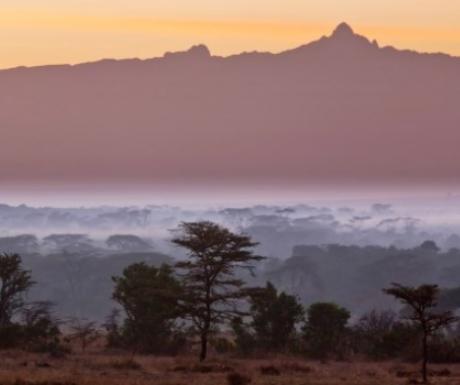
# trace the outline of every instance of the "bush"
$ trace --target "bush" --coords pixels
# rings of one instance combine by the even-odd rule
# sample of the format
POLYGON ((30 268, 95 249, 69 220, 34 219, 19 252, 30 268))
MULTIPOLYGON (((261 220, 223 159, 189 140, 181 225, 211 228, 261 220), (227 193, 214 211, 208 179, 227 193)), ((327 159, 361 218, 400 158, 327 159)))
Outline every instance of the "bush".
POLYGON ((186 339, 177 330, 176 321, 180 314, 178 303, 179 294, 181 290, 181 286, 170 266, 164 264, 159 268, 142 263, 136 263, 125 268, 121 276, 112 278, 115 284, 113 299, 121 305, 127 317, 120 327, 117 322, 116 315, 106 325, 109 335, 109 341, 120 347, 129 349, 136 352, 148 354, 177 354, 184 344, 186 339))
POLYGON ((354 350, 367 356, 374 359, 382 359, 393 358, 398 356, 407 359, 411 359, 414 355, 414 348, 417 348, 418 355, 418 345, 417 340, 418 334, 418 330, 409 324, 398 321, 395 313, 391 311, 371 311, 363 316, 353 330, 354 350))
POLYGON ((0 327, 0 349, 9 349, 14 348, 20 346, 23 340, 23 327, 18 324, 11 324, 6 326, 0 327))
POLYGON ((227 381, 228 385, 246 385, 250 383, 251 382, 251 378, 247 376, 243 375, 239 373, 234 372, 227 375, 227 381))
POLYGON ((0 328, 0 349, 20 348, 27 351, 41 353, 49 353, 56 357, 60 357, 69 352, 69 349, 62 344, 61 339, 61 333, 58 325, 58 321, 54 318, 51 312, 51 304, 47 302, 38 302, 29 304, 22 310, 20 322, 9 324, 0 328))
POLYGON ((432 340, 430 348, 428 352, 428 357, 430 362, 437 363, 460 363, 460 338, 449 339, 443 336, 438 336, 432 340))
POLYGON ((315 303, 308 308, 307 315, 307 321, 303 329, 308 352, 310 356, 320 359, 327 359, 331 354, 340 357, 343 355, 345 342, 347 335, 347 324, 350 314, 348 310, 333 303, 315 303))
POLYGON ((52 304, 47 302, 37 302, 28 305, 23 311, 22 318, 22 347, 26 350, 41 353, 49 353, 54 356, 59 357, 67 353, 69 349, 63 346, 60 339, 61 333, 58 324, 58 320, 54 318, 51 311, 52 304))
POLYGON ((106 331, 107 348, 111 348, 120 349, 124 347, 123 338, 121 331, 120 320, 119 322, 120 316, 120 309, 113 309, 109 316, 106 319, 105 323, 102 325, 106 331))
POLYGON ((256 341, 254 336, 249 331, 249 326, 244 323, 241 317, 237 317, 233 319, 231 324, 233 332, 235 336, 235 340, 236 350, 241 354, 245 356, 253 353, 256 348, 256 341))
POLYGON ((288 294, 284 292, 278 292, 274 285, 268 282, 265 288, 261 288, 254 290, 250 298, 250 314, 252 318, 251 329, 254 330, 254 336, 256 340, 257 346, 266 351, 280 352, 287 351, 296 333, 296 326, 303 320, 304 310, 297 297, 288 294))

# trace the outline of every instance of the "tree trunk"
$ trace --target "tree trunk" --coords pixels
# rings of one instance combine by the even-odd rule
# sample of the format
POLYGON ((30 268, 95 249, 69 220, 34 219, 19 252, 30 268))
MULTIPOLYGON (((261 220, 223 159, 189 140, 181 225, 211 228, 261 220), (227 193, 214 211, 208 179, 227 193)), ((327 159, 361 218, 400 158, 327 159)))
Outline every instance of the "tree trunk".
POLYGON ((4 293, 4 285, 2 284, 0 291, 0 326, 4 326, 8 323, 7 321, 8 319, 6 305, 6 299, 4 293))
POLYGON ((427 339, 428 337, 426 332, 424 332, 422 343, 422 375, 423 383, 427 383, 428 381, 427 374, 427 370, 428 352, 427 339))
POLYGON ((207 355, 208 336, 208 335, 207 331, 205 331, 201 333, 201 347, 200 358, 200 362, 202 362, 206 359, 207 355))
POLYGON ((205 301, 206 310, 203 328, 202 327, 201 334, 201 343, 200 362, 202 362, 206 359, 207 355, 208 340, 208 336, 211 325, 211 318, 212 314, 211 307, 211 284, 208 278, 206 284, 206 296, 205 301))

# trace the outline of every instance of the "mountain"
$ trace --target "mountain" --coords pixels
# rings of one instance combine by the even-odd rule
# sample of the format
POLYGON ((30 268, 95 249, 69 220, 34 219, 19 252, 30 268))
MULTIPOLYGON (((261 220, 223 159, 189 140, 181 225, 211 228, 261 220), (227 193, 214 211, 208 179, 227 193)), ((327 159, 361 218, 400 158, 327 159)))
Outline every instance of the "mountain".
POLYGON ((161 58, 148 59, 108 60, 71 66, 62 65, 27 68, 23 67, 0 71, 0 177, 2 181, 166 182, 171 181, 247 183, 269 181, 296 183, 339 181, 356 183, 437 182, 456 181, 458 177, 460 126, 460 59, 442 54, 424 54, 381 46, 357 34, 346 24, 341 24, 331 35, 297 48, 276 54, 252 52, 226 57, 213 56, 205 45, 196 46, 185 52, 167 53, 161 58))

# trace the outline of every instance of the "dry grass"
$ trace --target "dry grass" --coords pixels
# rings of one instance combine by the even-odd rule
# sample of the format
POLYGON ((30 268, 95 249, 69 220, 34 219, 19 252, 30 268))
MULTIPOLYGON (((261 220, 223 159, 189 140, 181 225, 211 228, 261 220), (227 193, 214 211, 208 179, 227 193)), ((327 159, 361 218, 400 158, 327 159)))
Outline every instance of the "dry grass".
MULTIPOLYGON (((392 385, 416 383, 418 366, 394 363, 334 362, 323 364, 300 359, 284 358, 242 360, 223 357, 211 359, 204 364, 198 364, 194 357, 165 358, 157 357, 136 357, 133 362, 128 355, 121 355, 97 353, 71 355, 64 359, 52 359, 45 355, 28 354, 16 351, 0 352, 0 385, 157 385, 223 385, 232 384, 274 385, 392 385)), ((431 377, 431 384, 460 385, 460 365, 432 365, 431 369, 435 375, 431 377)))

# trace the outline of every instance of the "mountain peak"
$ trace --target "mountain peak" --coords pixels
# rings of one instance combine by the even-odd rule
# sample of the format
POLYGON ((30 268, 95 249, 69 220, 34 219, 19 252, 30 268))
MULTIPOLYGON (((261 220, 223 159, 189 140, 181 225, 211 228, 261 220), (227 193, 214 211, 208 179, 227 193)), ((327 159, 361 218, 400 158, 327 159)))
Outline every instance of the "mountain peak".
POLYGON ((173 52, 169 52, 165 53, 164 57, 167 58, 171 58, 194 59, 207 59, 211 57, 211 53, 206 45, 201 44, 199 45, 195 45, 193 46, 189 49, 185 51, 173 52))
POLYGON ((371 46, 378 47, 378 43, 374 41, 372 43, 364 36, 355 33, 351 27, 347 23, 343 22, 337 26, 332 35, 325 41, 329 41, 332 46, 336 47, 338 46, 347 48, 353 47, 357 48, 358 47, 367 47, 371 46))
POLYGON ((347 23, 343 22, 337 26, 332 35, 333 37, 337 37, 354 36, 355 34, 353 30, 347 23))
POLYGON ((212 55, 211 54, 208 47, 206 45, 202 44, 198 45, 195 45, 191 47, 188 51, 188 53, 193 55, 196 56, 208 57, 212 55))

